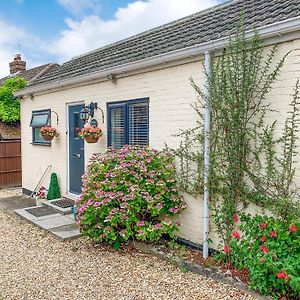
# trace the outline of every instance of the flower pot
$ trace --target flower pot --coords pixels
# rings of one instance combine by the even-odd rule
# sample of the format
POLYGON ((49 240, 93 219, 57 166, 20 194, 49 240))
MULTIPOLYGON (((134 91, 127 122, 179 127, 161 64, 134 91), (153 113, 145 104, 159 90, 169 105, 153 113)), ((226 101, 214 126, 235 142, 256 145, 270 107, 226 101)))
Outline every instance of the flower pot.
POLYGON ((54 136, 47 135, 45 134, 41 134, 44 140, 48 141, 52 141, 54 137, 54 136))
POLYGON ((88 143, 94 143, 98 142, 99 138, 100 137, 96 137, 92 135, 86 135, 88 136, 84 136, 85 141, 88 143))

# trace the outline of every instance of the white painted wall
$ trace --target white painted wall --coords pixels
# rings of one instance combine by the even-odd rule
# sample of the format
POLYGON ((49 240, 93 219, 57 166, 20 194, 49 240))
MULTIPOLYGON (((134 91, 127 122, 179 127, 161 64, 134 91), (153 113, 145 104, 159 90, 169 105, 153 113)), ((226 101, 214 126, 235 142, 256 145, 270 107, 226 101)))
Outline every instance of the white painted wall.
MULTIPOLYGON (((67 196, 67 151, 66 118, 67 104, 72 102, 83 101, 88 104, 92 101, 96 102, 105 111, 105 123, 107 118, 106 106, 107 102, 149 97, 150 139, 150 146, 159 149, 163 148, 165 143, 172 147, 177 147, 179 140, 175 135, 179 129, 191 128, 195 123, 195 113, 190 105, 197 100, 196 95, 188 80, 192 76, 201 87, 204 82, 204 73, 201 56, 194 62, 183 61, 178 66, 165 65, 159 70, 147 70, 143 73, 137 74, 127 74, 122 78, 118 79, 116 84, 109 81, 105 81, 42 95, 34 96, 33 100, 26 98, 21 102, 22 146, 22 166, 23 170, 22 187, 32 191, 48 164, 53 166, 51 171, 58 173, 62 194, 67 196), (59 114, 59 122, 56 126, 55 116, 53 113, 52 123, 61 135, 53 141, 51 146, 32 145, 32 130, 30 126, 31 111, 50 108, 59 114)), ((281 124, 288 107, 296 80, 300 75, 300 39, 279 45, 278 59, 290 50, 294 50, 288 57, 282 73, 268 99, 279 112, 270 116, 270 120, 278 119, 281 124)), ((179 235, 196 243, 202 243, 202 210, 203 204, 202 199, 195 199, 185 196, 188 207, 180 218, 182 225, 179 235)), ((101 114, 97 112, 96 117, 104 133, 99 144, 85 144, 85 165, 93 152, 105 151, 107 144, 106 124, 101 123, 101 114)), ((49 186, 49 175, 42 184, 49 186)))

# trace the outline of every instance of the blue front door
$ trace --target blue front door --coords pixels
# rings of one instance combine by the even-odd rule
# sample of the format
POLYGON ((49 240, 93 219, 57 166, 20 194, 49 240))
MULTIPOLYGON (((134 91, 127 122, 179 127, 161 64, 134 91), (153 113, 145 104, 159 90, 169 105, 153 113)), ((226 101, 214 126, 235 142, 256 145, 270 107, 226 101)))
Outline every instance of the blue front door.
POLYGON ((85 105, 81 104, 79 105, 69 106, 68 110, 69 118, 69 128, 68 132, 69 140, 69 192, 76 194, 80 194, 81 190, 82 182, 82 176, 84 172, 84 141, 79 135, 80 130, 84 126, 84 122, 80 118, 80 111, 85 105))

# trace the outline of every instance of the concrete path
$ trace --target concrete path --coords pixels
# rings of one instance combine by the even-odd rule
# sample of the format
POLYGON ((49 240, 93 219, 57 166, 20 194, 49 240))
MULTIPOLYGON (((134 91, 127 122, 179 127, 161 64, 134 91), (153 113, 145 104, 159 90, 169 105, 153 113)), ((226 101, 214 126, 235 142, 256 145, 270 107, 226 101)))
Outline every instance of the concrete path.
POLYGON ((41 207, 36 207, 36 201, 32 198, 22 195, 18 196, 14 196, 6 198, 0 198, 0 210, 1 210, 9 214, 14 214, 15 212, 18 216, 23 218, 37 226, 49 232, 59 238, 63 240, 79 237, 80 235, 79 229, 75 222, 73 215, 69 213, 65 215, 63 210, 62 214, 61 212, 53 210, 51 212, 52 207, 47 207, 43 209, 45 210, 49 209, 50 213, 40 216, 36 216, 31 213, 35 210, 41 210, 41 207))
POLYGON ((10 214, 14 214, 14 210, 29 207, 35 206, 35 200, 26 196, 20 195, 22 196, 15 196, 3 198, 0 198, 0 209, 10 214))

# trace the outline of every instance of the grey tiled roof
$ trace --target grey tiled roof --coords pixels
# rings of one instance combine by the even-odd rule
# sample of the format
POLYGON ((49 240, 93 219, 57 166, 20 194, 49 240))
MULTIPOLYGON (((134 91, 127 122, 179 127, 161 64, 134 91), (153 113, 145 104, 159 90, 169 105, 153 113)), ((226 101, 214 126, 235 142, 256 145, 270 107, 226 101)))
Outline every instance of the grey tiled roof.
POLYGON ((104 70, 117 66, 177 50, 225 37, 233 33, 236 27, 236 22, 240 17, 241 10, 245 12, 245 28, 250 29, 257 28, 296 17, 300 15, 300 0, 240 0, 224 4, 192 15, 156 28, 96 50, 68 61, 39 79, 35 81, 32 85, 42 85, 89 74, 93 72, 104 70))
POLYGON ((37 67, 33 68, 20 72, 5 77, 0 79, 0 87, 4 82, 4 81, 10 78, 16 77, 18 76, 22 77, 27 81, 29 81, 35 78, 36 76, 37 78, 39 74, 43 74, 43 72, 47 71, 49 67, 53 66, 54 67, 58 65, 49 63, 47 64, 41 65, 37 67))

